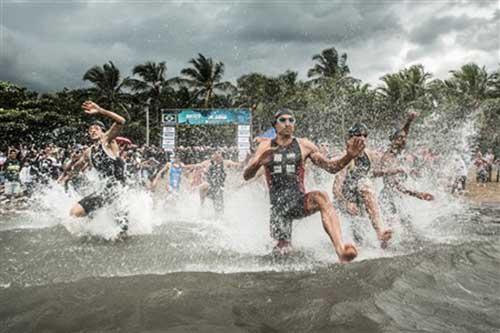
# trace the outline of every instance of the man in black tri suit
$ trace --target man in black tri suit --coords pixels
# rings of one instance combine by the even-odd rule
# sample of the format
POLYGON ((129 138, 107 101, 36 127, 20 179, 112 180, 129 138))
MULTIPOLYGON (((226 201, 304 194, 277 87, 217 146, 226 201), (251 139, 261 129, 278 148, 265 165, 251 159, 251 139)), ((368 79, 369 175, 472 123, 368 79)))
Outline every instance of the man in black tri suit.
POLYGON ((270 229, 272 238, 277 241, 275 250, 283 254, 287 253, 291 242, 292 224, 293 220, 302 218, 320 211, 323 225, 332 242, 340 262, 349 262, 357 256, 357 251, 354 245, 343 243, 339 218, 326 192, 318 191, 306 192, 304 185, 304 162, 308 158, 317 166, 331 173, 336 173, 344 167, 363 150, 365 143, 362 137, 353 138, 348 142, 346 154, 337 160, 329 160, 319 152, 318 147, 307 139, 294 137, 295 119, 292 112, 287 109, 281 109, 274 116, 273 124, 278 136, 274 139, 263 139, 259 145, 254 156, 247 166, 243 174, 245 181, 253 178, 261 167, 264 167, 270 195, 271 211, 270 229))
MULTIPOLYGON (((125 119, 119 115, 113 112, 104 109, 95 103, 88 101, 81 104, 86 114, 93 115, 101 115, 114 121, 111 127, 106 132, 104 124, 100 121, 96 120, 89 126, 88 132, 91 139, 94 143, 84 152, 80 160, 73 166, 73 170, 77 170, 84 165, 89 164, 96 170, 100 178, 104 183, 104 188, 85 197, 78 202, 74 204, 70 211, 70 215, 74 217, 83 217, 104 206, 113 202, 117 196, 117 185, 124 181, 124 164, 119 155, 119 147, 115 140, 119 133, 125 123, 125 119)), ((126 220, 120 222, 123 231, 127 230, 126 220)))
POLYGON ((231 169, 239 168, 242 164, 228 160, 224 160, 222 151, 218 150, 212 154, 211 158, 198 164, 189 166, 189 167, 200 166, 204 168, 205 172, 205 181, 201 184, 199 189, 200 193, 200 199, 202 204, 205 202, 206 198, 210 199, 213 203, 216 214, 221 215, 224 211, 224 188, 227 175, 226 169, 231 169))

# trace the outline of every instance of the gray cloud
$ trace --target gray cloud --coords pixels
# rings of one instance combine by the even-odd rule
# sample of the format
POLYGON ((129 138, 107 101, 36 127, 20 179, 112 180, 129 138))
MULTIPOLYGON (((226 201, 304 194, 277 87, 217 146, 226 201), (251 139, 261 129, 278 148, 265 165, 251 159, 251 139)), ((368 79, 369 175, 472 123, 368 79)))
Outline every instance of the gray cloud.
MULTIPOLYGON (((188 60, 200 53, 226 63, 226 79, 233 80, 246 73, 257 72, 276 75, 288 69, 299 71, 300 78, 304 78, 312 63, 311 56, 334 44, 339 52, 348 52, 348 62, 353 75, 373 83, 385 73, 396 70, 406 61, 415 61, 427 54, 445 51, 437 36, 453 31, 457 31, 457 43, 470 49, 491 50, 495 48, 494 30, 499 28, 493 19, 470 18, 462 14, 457 17, 451 15, 436 17, 428 2, 421 4, 414 2, 399 3, 386 1, 369 2, 276 1, 246 1, 241 3, 217 1, 185 2, 50 2, 4 2, 3 23, 3 39, 0 45, 0 79, 9 80, 43 91, 84 86, 83 73, 92 66, 112 60, 121 70, 124 75, 129 75, 133 66, 148 60, 167 61, 169 77, 177 76, 182 68, 188 66, 188 60), (411 42, 416 48, 405 55, 400 52, 405 42, 411 42)), ((474 4, 438 3, 436 9, 479 8, 474 4)))

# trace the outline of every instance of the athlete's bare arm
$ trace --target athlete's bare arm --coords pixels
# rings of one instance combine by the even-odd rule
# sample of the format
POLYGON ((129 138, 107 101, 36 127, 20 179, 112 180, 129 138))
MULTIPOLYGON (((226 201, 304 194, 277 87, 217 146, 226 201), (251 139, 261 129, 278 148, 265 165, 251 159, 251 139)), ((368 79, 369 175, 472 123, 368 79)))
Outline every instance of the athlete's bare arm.
POLYGON ((413 190, 411 190, 407 188, 400 182, 396 179, 393 178, 389 181, 392 183, 391 186, 401 193, 407 195, 412 196, 421 200, 431 201, 434 200, 434 196, 432 194, 425 192, 421 192, 413 190))
POLYGON ((158 172, 151 183, 150 188, 153 192, 155 190, 157 186, 162 175, 169 170, 170 166, 170 162, 167 162, 165 166, 158 172))
POLYGON ((89 161, 90 148, 87 148, 82 154, 80 158, 75 162, 70 162, 70 163, 64 170, 61 176, 60 175, 59 181, 72 179, 71 178, 73 174, 73 176, 75 175, 82 170, 88 165, 89 161))
POLYGON ((353 137, 347 141, 347 146, 346 153, 340 157, 336 159, 327 159, 324 155, 320 153, 319 148, 315 144, 310 141, 306 139, 300 139, 299 144, 301 141, 304 148, 303 153, 306 158, 309 157, 314 164, 332 174, 336 173, 343 169, 350 161, 361 153, 365 147, 365 139, 361 137, 353 137))
POLYGON ((231 160, 224 160, 223 163, 224 163, 224 167, 232 169, 237 169, 239 168, 244 164, 240 162, 235 162, 231 160))
POLYGON ((409 133, 410 128, 411 124, 417 116, 417 113, 415 112, 410 112, 408 115, 407 121, 406 122, 402 129, 405 135, 407 136, 409 133))
POLYGON ((343 169, 335 175, 333 184, 332 188, 332 192, 335 200, 341 204, 345 205, 346 201, 346 200, 342 192, 342 188, 346 175, 346 171, 347 170, 343 169))
POLYGON ((243 173, 244 180, 249 180, 253 178, 256 174, 259 169, 264 165, 271 162, 275 149, 271 147, 271 139, 266 139, 262 140, 258 147, 253 158, 250 160, 243 173))
POLYGON ((113 112, 106 110, 95 103, 91 101, 87 101, 82 104, 82 107, 87 114, 95 115, 93 114, 99 114, 114 121, 109 130, 105 134, 105 138, 108 144, 112 142, 119 134, 125 123, 125 118, 113 112))

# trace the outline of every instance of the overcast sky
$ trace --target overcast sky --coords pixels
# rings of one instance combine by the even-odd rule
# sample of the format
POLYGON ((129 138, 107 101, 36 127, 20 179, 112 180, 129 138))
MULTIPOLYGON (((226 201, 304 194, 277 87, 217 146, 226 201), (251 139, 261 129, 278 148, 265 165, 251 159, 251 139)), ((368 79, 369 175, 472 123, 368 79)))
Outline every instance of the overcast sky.
POLYGON ((22 1, 0 0, 0 80, 7 80, 41 91, 49 91, 87 86, 82 77, 85 71, 94 65, 101 65, 111 60, 119 67, 123 75, 129 75, 133 66, 149 60, 167 62, 168 77, 178 76, 181 69, 188 66, 188 61, 199 53, 225 64, 225 79, 233 81, 241 75, 253 72, 276 75, 290 69, 299 72, 300 78, 305 79, 307 71, 313 65, 312 56, 333 45, 340 52, 346 52, 352 75, 376 86, 380 84, 379 77, 418 62, 437 77, 446 79, 449 71, 473 61, 490 70, 496 69, 500 60, 500 1, 446 1, 416 0, 410 1, 382 0, 331 1, 263 0, 224 1, 220 0, 180 1, 142 1, 119 0, 115 1, 27 0, 22 1))

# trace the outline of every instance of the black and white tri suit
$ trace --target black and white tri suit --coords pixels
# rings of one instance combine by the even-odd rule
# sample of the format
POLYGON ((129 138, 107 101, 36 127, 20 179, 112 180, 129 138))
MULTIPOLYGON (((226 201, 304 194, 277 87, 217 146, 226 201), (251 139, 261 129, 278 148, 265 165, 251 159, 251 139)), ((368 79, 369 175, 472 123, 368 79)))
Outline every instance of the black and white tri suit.
POLYGON ((297 139, 293 138, 292 142, 287 146, 279 146, 274 138, 271 142, 271 147, 278 147, 271 162, 265 166, 265 173, 267 182, 269 189, 271 208, 270 217, 270 234, 273 239, 291 241, 292 231, 292 221, 306 216, 305 204, 304 167, 300 146, 297 139))
POLYGON ((206 178, 208 185, 208 191, 207 195, 213 202, 216 213, 222 213, 224 209, 224 186, 226 178, 226 173, 223 162, 218 163, 211 161, 208 169, 206 173, 206 178))
POLYGON ((108 154, 101 143, 95 145, 91 146, 89 154, 89 159, 92 166, 98 173, 101 180, 104 181, 104 188, 89 195, 80 200, 79 203, 84 209, 87 214, 88 214, 114 201, 118 195, 117 190, 117 186, 125 181, 124 172, 124 161, 119 157, 113 157, 108 154))
POLYGON ((354 203, 360 208, 363 206, 362 196, 360 191, 360 187, 369 184, 369 178, 371 170, 371 162, 368 155, 365 151, 364 153, 355 158, 347 167, 347 172, 346 176, 342 185, 342 193, 345 199, 349 202, 354 203))

